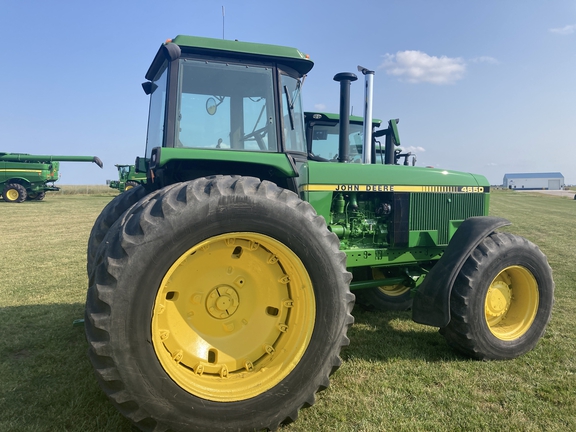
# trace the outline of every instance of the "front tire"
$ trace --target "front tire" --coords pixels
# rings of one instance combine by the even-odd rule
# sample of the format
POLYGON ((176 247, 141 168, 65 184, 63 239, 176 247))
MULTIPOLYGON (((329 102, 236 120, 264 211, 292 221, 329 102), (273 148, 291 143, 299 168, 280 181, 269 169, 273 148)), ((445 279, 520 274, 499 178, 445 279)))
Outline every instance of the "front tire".
POLYGON ((102 387, 121 412, 143 430, 223 430, 246 431, 272 429, 296 419, 298 410, 315 402, 315 393, 327 387, 330 375, 341 363, 339 356, 341 347, 348 344, 346 333, 353 320, 351 314, 354 297, 349 291, 350 274, 345 269, 345 255, 339 251, 339 242, 309 204, 300 200, 294 193, 254 178, 225 176, 208 179, 204 178, 170 186, 141 200, 111 228, 99 250, 93 283, 88 290, 86 309, 86 333, 90 348, 90 357, 102 387))
POLYGON ((453 288, 451 299, 451 321, 441 332, 451 346, 469 356, 480 359, 510 359, 515 358, 533 349, 543 334, 551 316, 553 302, 554 284, 550 267, 544 255, 537 246, 522 237, 507 233, 493 233, 480 243, 465 263, 457 278, 453 288))
POLYGON ((16 183, 11 183, 6 185, 2 193, 2 196, 5 202, 16 203, 20 203, 26 200, 27 194, 26 188, 20 184, 16 183))

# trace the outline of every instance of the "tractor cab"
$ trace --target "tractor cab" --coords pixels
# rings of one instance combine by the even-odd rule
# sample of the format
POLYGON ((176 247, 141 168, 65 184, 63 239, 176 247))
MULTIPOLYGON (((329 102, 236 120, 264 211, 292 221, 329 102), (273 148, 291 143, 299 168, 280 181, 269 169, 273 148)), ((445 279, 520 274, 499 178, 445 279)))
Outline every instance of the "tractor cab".
MULTIPOLYGON (((213 171, 221 172, 227 167, 236 174, 258 170, 258 165, 276 165, 272 159, 282 160, 281 165, 291 165, 285 154, 305 159, 306 149, 304 118, 300 96, 302 78, 314 64, 297 49, 270 45, 184 36, 179 36, 162 45, 146 75, 148 81, 143 84, 144 91, 151 96, 145 161, 137 161, 137 170, 151 170, 161 183, 173 182, 174 178, 163 182, 162 176, 169 170, 158 170, 160 164, 179 165, 178 173, 189 172, 180 181, 213 171)), ((271 175, 279 178, 287 175, 279 170, 271 175)))

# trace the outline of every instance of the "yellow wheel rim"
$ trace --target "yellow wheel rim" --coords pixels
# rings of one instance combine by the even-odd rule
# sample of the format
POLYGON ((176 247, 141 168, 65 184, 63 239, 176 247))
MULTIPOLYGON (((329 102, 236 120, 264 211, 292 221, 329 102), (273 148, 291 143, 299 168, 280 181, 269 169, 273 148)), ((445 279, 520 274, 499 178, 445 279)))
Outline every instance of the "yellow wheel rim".
MULTIPOLYGON (((404 285, 399 284, 397 285, 387 285, 379 286, 378 289, 380 292, 388 296, 395 297, 400 296, 404 294, 410 290, 410 288, 404 285)), ((372 268, 372 275, 374 280, 385 279, 386 277, 382 270, 379 268, 372 268)))
POLYGON ((309 275, 299 258, 285 245, 268 236, 247 232, 239 232, 212 237, 191 248, 176 260, 164 277, 155 300, 151 326, 154 350, 164 370, 180 387, 201 398, 221 402, 245 400, 267 391, 282 381, 299 363, 311 339, 315 321, 315 297, 309 275))
POLYGON ((510 341, 518 338, 525 334, 531 326, 536 316, 539 302, 538 285, 532 273, 524 267, 518 266, 510 266, 501 271, 491 283, 486 296, 485 305, 485 315, 487 324, 492 334, 501 340, 510 341))
POLYGON ((125 187, 125 191, 127 191, 133 188, 135 186, 131 185, 126 185, 125 187))
POLYGON ((15 189, 10 189, 6 192, 6 196, 9 201, 16 201, 19 197, 19 192, 15 189))

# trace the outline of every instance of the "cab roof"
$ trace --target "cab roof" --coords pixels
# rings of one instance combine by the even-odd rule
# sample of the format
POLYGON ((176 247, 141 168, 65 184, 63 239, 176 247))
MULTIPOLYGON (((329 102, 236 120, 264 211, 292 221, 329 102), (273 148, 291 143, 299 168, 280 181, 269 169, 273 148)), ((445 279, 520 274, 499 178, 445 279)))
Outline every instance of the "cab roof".
POLYGON ((163 53, 170 44, 177 45, 183 53, 188 54, 213 55, 227 57, 246 58, 254 60, 274 61, 283 64, 292 68, 303 75, 310 71, 314 65, 313 61, 309 59, 309 56, 294 48, 276 45, 227 40, 194 36, 179 35, 174 38, 168 40, 161 46, 150 69, 155 69, 154 65, 160 57, 165 58, 163 53))
MULTIPOLYGON (((326 121, 339 122, 340 118, 339 114, 332 113, 310 112, 305 112, 305 119, 309 121, 313 119, 316 120, 326 121)), ((364 118, 360 116, 355 116, 351 115, 349 118, 350 123, 359 124, 363 124, 364 118)), ((382 120, 373 118, 372 123, 374 127, 380 127, 382 120)))

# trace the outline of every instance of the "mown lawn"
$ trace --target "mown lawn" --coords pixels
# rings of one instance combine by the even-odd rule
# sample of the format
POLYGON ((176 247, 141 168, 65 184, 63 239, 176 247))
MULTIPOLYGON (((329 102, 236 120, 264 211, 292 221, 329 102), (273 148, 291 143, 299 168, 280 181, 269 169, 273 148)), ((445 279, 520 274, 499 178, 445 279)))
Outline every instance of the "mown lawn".
MULTIPOLYGON (((342 351, 343 365, 333 377, 329 389, 319 394, 314 407, 301 411, 298 421, 286 427, 283 431, 359 431, 502 430, 553 431, 576 430, 576 201, 558 197, 504 191, 493 193, 491 214, 509 219, 515 224, 505 230, 530 238, 547 254, 556 282, 556 300, 552 319, 547 332, 534 351, 516 360, 501 362, 470 361, 451 350, 436 330, 411 322, 409 313, 370 313, 354 308, 356 322, 349 334, 352 344, 342 351)), ((129 431, 133 428, 112 406, 99 388, 86 355, 87 348, 82 326, 73 326, 73 321, 82 317, 86 290, 85 255, 87 238, 94 220, 112 196, 49 194, 44 201, 9 204, 0 201, 0 352, 0 431, 129 431)))

